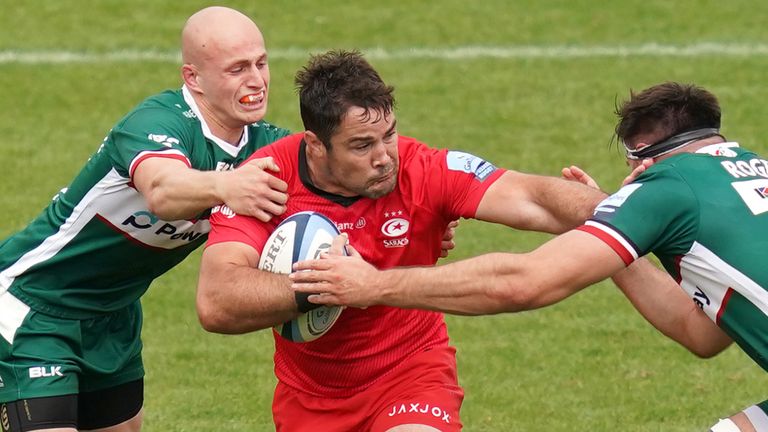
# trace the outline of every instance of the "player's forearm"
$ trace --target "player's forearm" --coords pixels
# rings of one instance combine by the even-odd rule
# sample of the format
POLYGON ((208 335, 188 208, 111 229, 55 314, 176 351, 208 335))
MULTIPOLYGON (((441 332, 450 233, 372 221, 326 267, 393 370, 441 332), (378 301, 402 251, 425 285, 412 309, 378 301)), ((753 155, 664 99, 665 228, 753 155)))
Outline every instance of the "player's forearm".
POLYGON ((192 169, 181 169, 159 175, 154 179, 145 195, 151 212, 161 218, 167 220, 176 220, 193 218, 208 209, 224 202, 220 192, 224 174, 223 172, 209 171, 200 171, 192 169))
POLYGON ((255 331, 271 327, 294 318, 298 315, 294 294, 289 288, 287 276, 259 271, 249 267, 236 265, 224 266, 214 271, 201 265, 197 302, 198 316, 202 326, 209 332, 229 334, 237 334, 255 331))
POLYGON ((593 214, 595 207, 608 195, 599 190, 574 181, 566 181, 558 178, 538 177, 533 198, 544 211, 544 217, 540 218, 541 231, 559 234, 567 231, 580 225, 593 214))
POLYGON ((633 305, 651 324, 668 337, 683 345, 693 353, 702 357, 711 357, 726 348, 733 341, 699 309, 672 278, 643 257, 625 270, 613 276, 613 280, 633 305))
POLYGON ((504 312, 511 312, 536 308, 549 304, 546 287, 542 287, 525 268, 525 256, 501 253, 492 253, 469 259, 434 267, 395 269, 384 272, 380 289, 382 303, 393 306, 435 310, 454 314, 467 315, 494 314, 504 312))

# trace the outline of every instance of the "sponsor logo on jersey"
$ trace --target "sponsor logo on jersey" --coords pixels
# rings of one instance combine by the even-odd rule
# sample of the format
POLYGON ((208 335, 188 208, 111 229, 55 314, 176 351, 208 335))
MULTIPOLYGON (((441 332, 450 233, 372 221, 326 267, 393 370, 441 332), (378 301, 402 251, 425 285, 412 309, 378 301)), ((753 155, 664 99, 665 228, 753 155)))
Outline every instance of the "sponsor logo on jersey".
POLYGON ((41 367, 32 367, 28 369, 30 379, 43 378, 58 376, 62 377, 64 376, 61 371, 61 366, 55 366, 45 367, 39 366, 41 367))
POLYGON ((735 182, 731 183, 732 186, 740 196, 750 210, 755 216, 763 213, 768 212, 768 179, 757 179, 747 181, 735 182))
POLYGON ((721 165, 729 174, 735 178, 754 177, 761 177, 768 178, 768 161, 762 159, 754 158, 748 161, 741 160, 735 161, 722 161, 721 165))
POLYGON ((621 207, 632 194, 643 185, 640 183, 633 183, 623 187, 618 191, 601 202, 595 209, 594 214, 601 212, 608 213, 613 213, 617 208, 621 207))
POLYGON ((184 229, 180 226, 174 224, 180 222, 187 225, 189 221, 182 221, 170 222, 162 220, 150 212, 146 211, 139 211, 125 218, 121 225, 128 226, 144 230, 150 229, 158 236, 167 236, 172 240, 183 240, 191 242, 202 236, 203 232, 184 229))
POLYGON ((230 219, 237 215, 236 214, 233 210, 226 205, 216 205, 218 206, 213 207, 211 213, 211 214, 220 213, 230 219))
POLYGON ((400 414, 414 413, 428 415, 438 418, 440 418, 444 423, 451 424, 449 412, 438 406, 422 403, 409 403, 405 404, 396 404, 392 406, 391 410, 388 414, 389 417, 393 417, 400 414))
POLYGON ((340 232, 351 231, 357 229, 361 229, 365 227, 367 223, 364 217, 360 217, 356 222, 335 222, 336 227, 340 232))
POLYGON ((148 134, 147 138, 152 141, 156 142, 163 145, 167 147, 171 147, 180 143, 179 139, 162 134, 148 134))
POLYGON ((454 171, 459 171, 472 174, 480 181, 484 180, 492 173, 496 170, 496 167, 492 164, 483 159, 468 153, 457 151, 448 151, 446 155, 446 161, 448 169, 454 171))
POLYGON ((234 169, 233 164, 229 162, 219 161, 218 161, 216 166, 215 171, 228 171, 234 169))

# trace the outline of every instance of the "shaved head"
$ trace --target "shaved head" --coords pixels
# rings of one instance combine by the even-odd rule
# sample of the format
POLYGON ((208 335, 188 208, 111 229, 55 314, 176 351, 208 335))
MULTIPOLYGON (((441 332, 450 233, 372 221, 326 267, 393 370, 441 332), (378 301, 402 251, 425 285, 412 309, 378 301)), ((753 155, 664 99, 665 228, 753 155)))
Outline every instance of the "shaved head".
POLYGON ((203 9, 192 15, 187 21, 182 31, 182 61, 186 64, 192 64, 202 67, 207 61, 216 57, 220 50, 230 51, 245 41, 264 45, 262 34, 254 22, 247 16, 236 10, 225 7, 215 6, 203 9))
POLYGON ((182 61, 181 74, 186 89, 193 98, 206 124, 216 136, 235 144, 239 142, 244 126, 262 120, 266 113, 269 81, 270 76, 264 39, 258 27, 249 17, 234 9, 216 6, 203 9, 192 15, 187 21, 182 31, 182 61))

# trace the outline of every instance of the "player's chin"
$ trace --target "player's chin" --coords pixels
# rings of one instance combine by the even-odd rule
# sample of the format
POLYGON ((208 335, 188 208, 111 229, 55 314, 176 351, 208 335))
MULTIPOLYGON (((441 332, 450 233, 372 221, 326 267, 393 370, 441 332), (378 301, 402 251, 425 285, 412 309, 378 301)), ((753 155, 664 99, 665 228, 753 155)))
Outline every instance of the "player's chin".
POLYGON ((396 185, 396 177, 392 175, 392 177, 384 181, 375 182, 367 187, 364 193, 360 194, 366 197, 374 199, 380 198, 390 193, 395 189, 396 185))
POLYGON ((265 117, 267 109, 266 102, 257 108, 253 108, 245 106, 241 106, 240 113, 240 117, 244 124, 250 124, 255 123, 261 120, 265 117))

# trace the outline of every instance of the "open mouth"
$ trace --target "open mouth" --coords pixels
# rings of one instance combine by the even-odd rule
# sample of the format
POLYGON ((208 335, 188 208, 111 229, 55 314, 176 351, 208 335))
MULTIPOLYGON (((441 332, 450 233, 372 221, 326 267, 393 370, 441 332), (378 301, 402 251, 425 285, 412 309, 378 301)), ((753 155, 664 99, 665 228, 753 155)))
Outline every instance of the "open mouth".
POLYGON ((257 105, 263 102, 265 98, 265 91, 263 91, 253 94, 249 94, 242 97, 239 100, 240 103, 246 105, 257 105))

